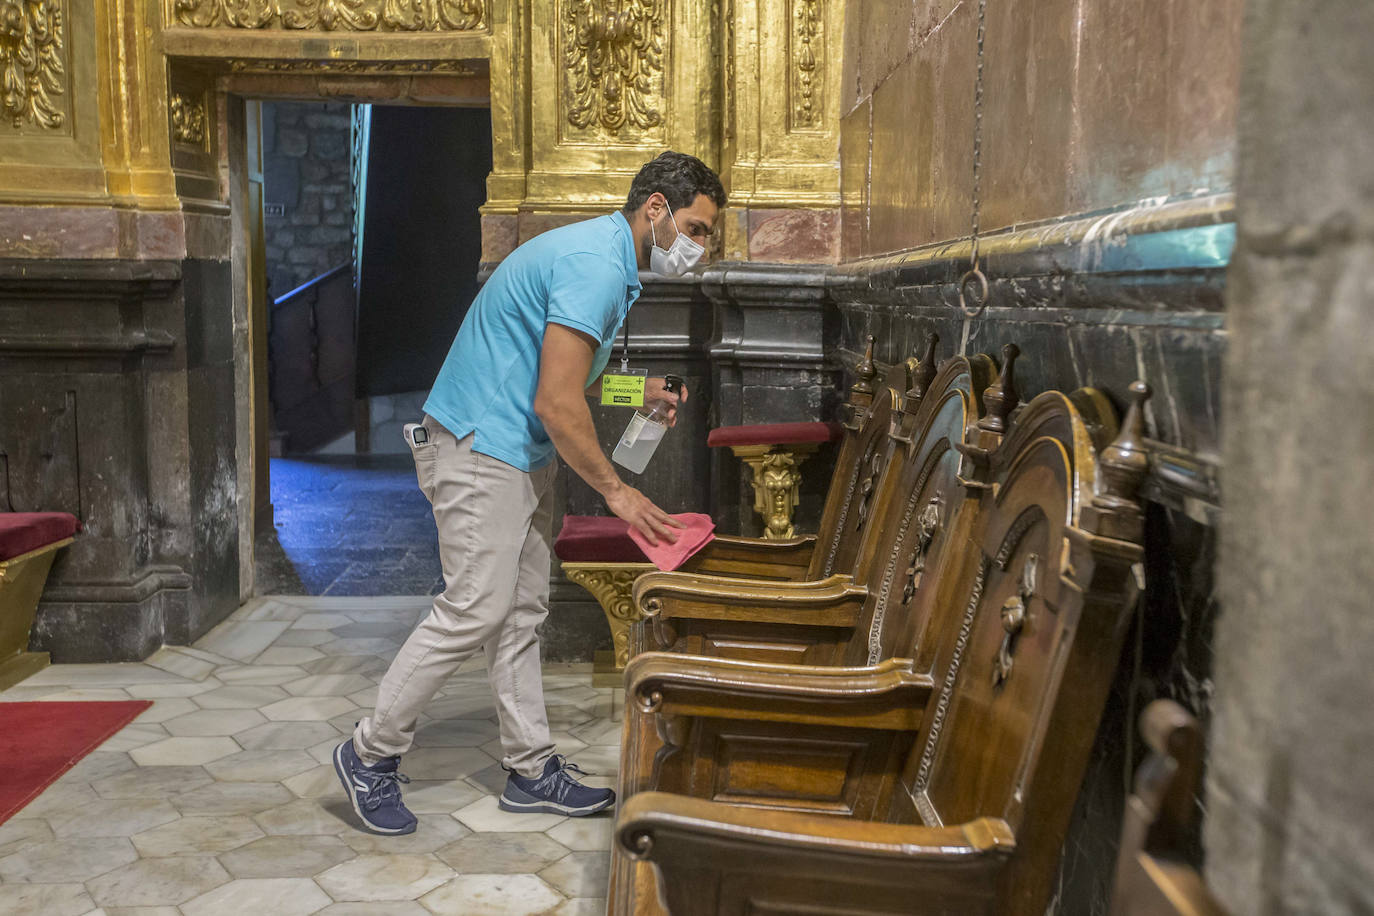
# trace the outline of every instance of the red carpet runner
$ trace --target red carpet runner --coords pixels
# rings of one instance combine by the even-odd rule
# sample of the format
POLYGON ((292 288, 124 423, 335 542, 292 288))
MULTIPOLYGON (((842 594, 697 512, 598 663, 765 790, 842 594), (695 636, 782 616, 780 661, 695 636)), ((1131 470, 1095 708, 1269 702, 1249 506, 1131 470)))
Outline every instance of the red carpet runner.
POLYGON ((151 700, 105 702, 18 702, 0 703, 0 760, 4 760, 0 773, 0 825, 35 798, 51 783, 151 705, 151 700))

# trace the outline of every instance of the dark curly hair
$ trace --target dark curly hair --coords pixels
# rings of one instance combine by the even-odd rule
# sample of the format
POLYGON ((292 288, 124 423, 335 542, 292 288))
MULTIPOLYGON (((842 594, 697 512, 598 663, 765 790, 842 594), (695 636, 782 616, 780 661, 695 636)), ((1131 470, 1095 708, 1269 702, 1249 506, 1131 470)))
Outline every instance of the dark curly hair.
POLYGON ((633 180, 623 211, 627 217, 639 209, 654 192, 662 193, 673 210, 690 206, 698 194, 707 195, 720 209, 726 205, 726 194, 716 173, 694 156, 668 150, 644 165, 633 180))

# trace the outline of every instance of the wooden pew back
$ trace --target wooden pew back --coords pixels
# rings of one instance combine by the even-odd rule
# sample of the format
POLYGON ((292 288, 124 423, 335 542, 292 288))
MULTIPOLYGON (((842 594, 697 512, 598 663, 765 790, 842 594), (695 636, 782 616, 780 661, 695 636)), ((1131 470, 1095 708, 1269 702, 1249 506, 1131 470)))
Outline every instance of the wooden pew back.
POLYGON ((1141 385, 1123 426, 1123 437, 1098 456, 1098 450, 1117 434, 1112 407, 1099 392, 1043 393, 1024 408, 995 448, 965 445, 962 477, 981 494, 977 520, 961 554, 963 600, 944 605, 934 624, 934 694, 902 775, 903 792, 894 793, 888 820, 937 826, 993 818, 1005 823, 1017 840, 999 895, 1014 912, 1042 912, 1103 705, 1118 659, 1135 590, 1143 519, 1135 499, 1141 479, 1140 404, 1148 393, 1141 385))

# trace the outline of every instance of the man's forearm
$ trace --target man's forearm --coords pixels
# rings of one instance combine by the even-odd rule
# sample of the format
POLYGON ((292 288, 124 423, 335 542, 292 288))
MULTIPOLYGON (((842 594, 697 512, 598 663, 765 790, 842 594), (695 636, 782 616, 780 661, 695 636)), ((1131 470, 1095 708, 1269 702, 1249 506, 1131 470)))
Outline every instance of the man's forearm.
POLYGON ((574 472, 604 497, 624 484, 600 447, 589 408, 585 398, 569 398, 546 417, 541 417, 545 429, 559 454, 574 472))

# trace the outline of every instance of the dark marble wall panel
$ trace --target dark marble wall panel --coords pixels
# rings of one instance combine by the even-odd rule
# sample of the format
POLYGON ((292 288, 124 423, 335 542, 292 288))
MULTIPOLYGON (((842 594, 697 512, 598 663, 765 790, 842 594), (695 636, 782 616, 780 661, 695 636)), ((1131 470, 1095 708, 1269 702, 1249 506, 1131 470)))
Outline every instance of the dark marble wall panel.
POLYGON ((5 508, 71 511, 83 521, 84 531, 55 561, 30 642, 60 662, 137 660, 167 642, 189 642, 233 610, 238 600, 238 544, 236 438, 232 427, 234 388, 228 263, 89 261, 75 262, 0 262, 0 326, 12 330, 0 335, 0 453, 3 457, 5 508))

